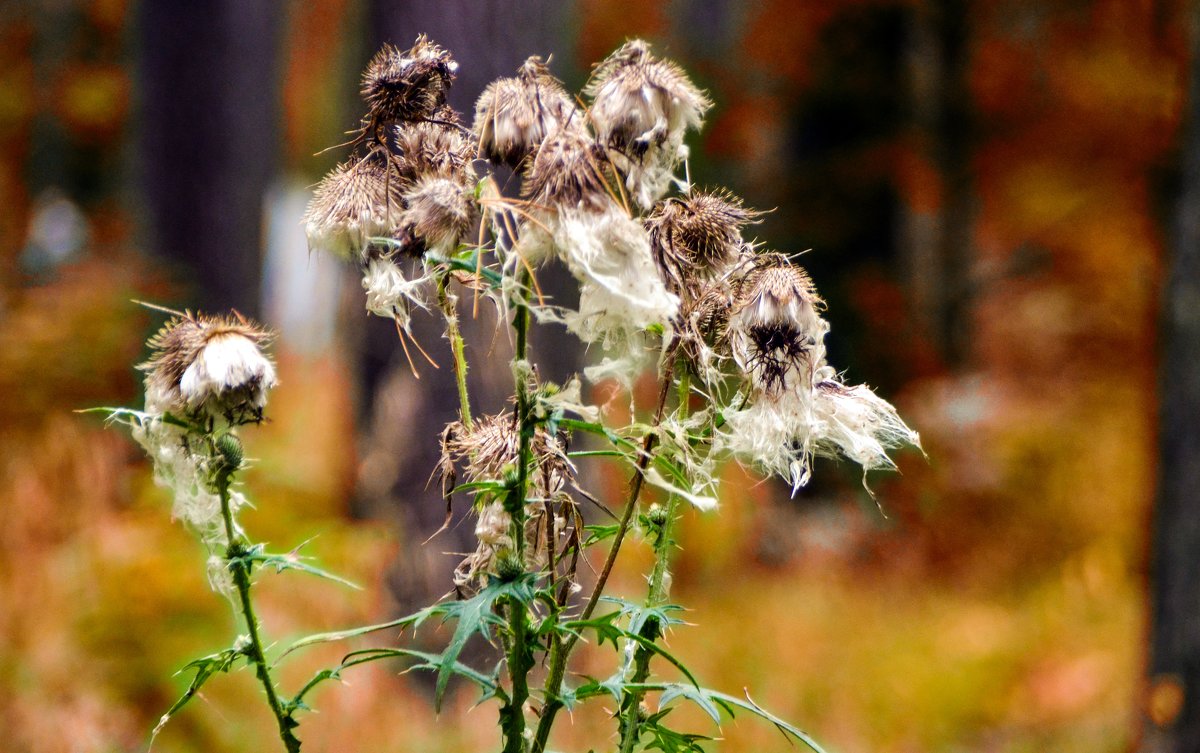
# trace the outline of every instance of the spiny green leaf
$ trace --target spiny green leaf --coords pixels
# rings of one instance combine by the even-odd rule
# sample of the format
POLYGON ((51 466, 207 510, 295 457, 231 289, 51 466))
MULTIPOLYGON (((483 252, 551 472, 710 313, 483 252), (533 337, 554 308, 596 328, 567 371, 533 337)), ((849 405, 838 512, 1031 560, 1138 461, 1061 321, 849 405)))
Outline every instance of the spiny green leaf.
POLYGON ((804 731, 767 711, 754 702, 747 694, 745 699, 704 688, 698 688, 680 683, 629 683, 625 688, 649 691, 660 691, 659 706, 661 708, 677 698, 682 698, 695 704, 703 710, 719 725, 720 721, 719 708, 734 718, 736 709, 747 711, 771 723, 787 738, 799 740, 816 753, 827 753, 820 745, 804 731))
MULTIPOLYGON (((451 668, 452 672, 473 682, 484 691, 484 699, 494 697, 507 698, 505 691, 500 687, 495 674, 489 676, 482 672, 460 662, 455 662, 451 668)), ((422 663, 416 664, 410 667, 405 671, 419 670, 440 671, 442 667, 441 661, 442 655, 410 649, 398 648, 396 649, 379 649, 379 651, 386 650, 397 656, 405 656, 422 659, 422 663)))
POLYGON ((597 645, 602 646, 607 640, 613 644, 614 649, 619 648, 618 639, 626 632, 612 623, 621 616, 622 612, 613 612, 586 620, 573 620, 559 623, 558 627, 565 633, 577 633, 587 629, 593 629, 597 634, 597 645))
POLYGON ((193 660, 180 669, 176 674, 180 674, 195 669, 195 674, 186 691, 162 716, 152 732, 152 740, 172 717, 186 705, 197 693, 202 686, 215 674, 229 672, 236 660, 245 655, 241 648, 233 647, 210 655, 193 660))
POLYGON ((663 711, 653 715, 639 726, 639 732, 646 731, 653 737, 646 746, 646 750, 660 750, 666 753, 704 753, 704 749, 698 743, 713 739, 703 735, 678 732, 658 723, 667 713, 663 711))
POLYGON ((301 560, 299 556, 294 553, 284 554, 275 554, 264 552, 250 553, 245 557, 249 562, 258 563, 275 568, 277 573, 286 570, 296 570, 310 574, 342 584, 357 590, 362 590, 362 587, 348 580, 306 563, 301 560))
POLYGON ((587 525, 583 528, 589 535, 582 544, 586 547, 601 542, 614 536, 620 528, 619 524, 615 523, 613 524, 603 524, 587 525))
POLYGON ((435 710, 439 711, 450 676, 454 673, 455 663, 470 638, 477 633, 490 640, 489 627, 493 625, 503 625, 504 621, 495 611, 496 602, 504 598, 526 609, 535 597, 535 583, 537 575, 533 573, 526 573, 509 582, 502 582, 494 579, 483 589, 469 600, 445 604, 444 620, 455 619, 457 624, 450 642, 437 660, 438 672, 435 687, 435 710))
POLYGON ((308 636, 295 642, 280 655, 280 659, 298 649, 317 644, 344 640, 384 630, 397 628, 404 629, 410 627, 416 628, 432 616, 444 613, 450 604, 454 604, 459 602, 449 602, 430 606, 410 615, 394 620, 382 623, 344 630, 321 633, 308 636))

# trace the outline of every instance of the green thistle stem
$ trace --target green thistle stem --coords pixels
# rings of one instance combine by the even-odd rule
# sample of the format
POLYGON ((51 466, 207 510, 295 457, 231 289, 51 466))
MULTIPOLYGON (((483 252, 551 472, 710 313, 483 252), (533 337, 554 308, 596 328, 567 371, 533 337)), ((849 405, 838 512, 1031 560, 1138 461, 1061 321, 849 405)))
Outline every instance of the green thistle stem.
POLYGON ((460 406, 460 420, 464 428, 469 431, 473 428, 466 378, 468 367, 464 351, 464 341, 459 327, 457 311, 447 291, 448 276, 441 276, 438 281, 438 300, 445 317, 448 337, 451 345, 456 383, 460 406))
POLYGON ((244 651, 255 667, 256 674, 263 686, 269 706, 277 721, 280 739, 289 753, 299 753, 302 744, 291 731, 297 724, 285 712, 277 694, 268 667, 250 594, 251 585, 248 565, 243 557, 245 550, 244 544, 236 540, 229 493, 232 471, 223 471, 218 474, 217 483, 227 541, 226 559, 238 593, 242 615, 247 626, 249 644, 244 651))
MULTIPOLYGON (((650 577, 646 603, 647 607, 659 606, 666 601, 666 582, 673 544, 672 531, 677 515, 678 495, 668 495, 663 519, 653 543, 655 561, 650 577)), ((640 707, 645 692, 640 689, 627 692, 622 702, 621 753, 632 753, 639 739, 640 707)), ((640 645, 635 652, 632 684, 643 684, 649 678, 652 650, 640 645)), ((679 411, 682 417, 686 417, 690 392, 690 381, 688 371, 684 368, 679 379, 678 392, 679 411)), ((649 641, 656 641, 663 632, 657 620, 648 619, 640 634, 649 641)))
MULTIPOLYGON (((634 514, 644 483, 645 472, 649 465, 653 448, 657 437, 656 430, 662 420, 673 377, 673 361, 663 375, 660 391, 651 430, 644 439, 642 449, 635 466, 635 473, 631 481, 630 492, 609 552, 597 581, 578 619, 584 621, 589 620, 599 602, 634 514)), ((556 716, 563 706, 560 694, 569 656, 579 641, 580 633, 575 633, 565 643, 557 642, 551 644, 550 666, 544 688, 545 704, 535 735, 532 753, 543 753, 556 716)))
MULTIPOLYGON (((528 619, 525 605, 513 600, 508 604, 508 618, 512 640, 508 647, 507 663, 511 685, 510 699, 500 710, 500 720, 504 735, 504 753, 522 753, 525 749, 525 704, 529 697, 528 676, 534 664, 527 637, 528 619)), ((528 488, 528 469, 532 459, 529 385, 523 367, 517 369, 515 376, 517 401, 515 419, 519 430, 517 480, 509 495, 506 507, 512 519, 512 535, 517 561, 523 564, 525 554, 526 500, 528 488)), ((527 356, 528 343, 529 311, 524 301, 514 296, 512 304, 514 311, 513 325, 516 337, 515 357, 517 364, 524 364, 527 356)), ((527 274, 522 276, 522 288, 527 281, 527 274)))

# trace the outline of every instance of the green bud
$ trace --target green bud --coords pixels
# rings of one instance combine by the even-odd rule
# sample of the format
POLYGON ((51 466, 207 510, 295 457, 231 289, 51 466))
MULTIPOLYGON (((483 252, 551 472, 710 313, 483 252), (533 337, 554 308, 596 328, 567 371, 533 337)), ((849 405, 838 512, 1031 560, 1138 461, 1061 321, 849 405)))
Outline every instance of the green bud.
POLYGON ((236 435, 226 433, 219 436, 216 441, 216 448, 221 458, 223 469, 229 471, 234 471, 241 467, 244 456, 242 444, 236 435))
POLYGON ((647 520, 653 525, 660 528, 666 524, 667 520, 667 512, 664 507, 656 503, 650 506, 646 514, 647 520))
POLYGON ((509 551, 505 551, 498 558, 496 565, 496 574, 499 580, 503 582, 511 582, 517 578, 525 572, 524 564, 517 556, 515 552, 509 551))

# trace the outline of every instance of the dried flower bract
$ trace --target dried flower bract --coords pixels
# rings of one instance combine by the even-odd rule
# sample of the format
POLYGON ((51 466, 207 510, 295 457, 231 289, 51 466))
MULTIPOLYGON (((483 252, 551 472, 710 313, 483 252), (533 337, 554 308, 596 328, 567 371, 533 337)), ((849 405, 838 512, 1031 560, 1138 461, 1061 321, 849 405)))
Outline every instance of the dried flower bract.
POLYGON ((447 52, 421 34, 411 49, 404 51, 386 43, 369 62, 363 74, 361 93, 369 109, 369 118, 377 122, 397 120, 418 120, 427 118, 445 102, 446 91, 454 80, 457 64, 447 52))
POLYGON ((584 129, 585 119, 557 78, 552 76, 546 63, 538 56, 531 56, 521 67, 517 77, 497 79, 487 86, 476 103, 474 129, 479 139, 481 155, 498 163, 517 166, 543 142, 548 135, 562 128, 584 129))
POLYGON ((259 348, 270 337, 267 332, 240 315, 218 317, 184 314, 169 321, 147 344, 155 350, 152 357, 140 367, 147 372, 147 405, 157 410, 194 414, 202 412, 238 423, 260 419, 268 390, 276 385, 275 367, 259 348))

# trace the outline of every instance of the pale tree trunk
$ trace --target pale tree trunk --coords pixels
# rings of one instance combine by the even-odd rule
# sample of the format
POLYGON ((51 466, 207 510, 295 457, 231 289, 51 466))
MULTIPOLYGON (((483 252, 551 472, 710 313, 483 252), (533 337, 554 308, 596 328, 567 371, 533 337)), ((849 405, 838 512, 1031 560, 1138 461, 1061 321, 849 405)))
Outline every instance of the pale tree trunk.
POLYGON ((1183 129, 1181 182, 1169 252, 1162 320, 1162 356, 1160 376, 1160 462, 1153 536, 1151 576, 1152 604, 1151 652, 1142 741, 1138 749, 1144 753, 1193 753, 1200 750, 1200 5, 1191 2, 1187 16, 1190 38, 1189 82, 1183 129))

